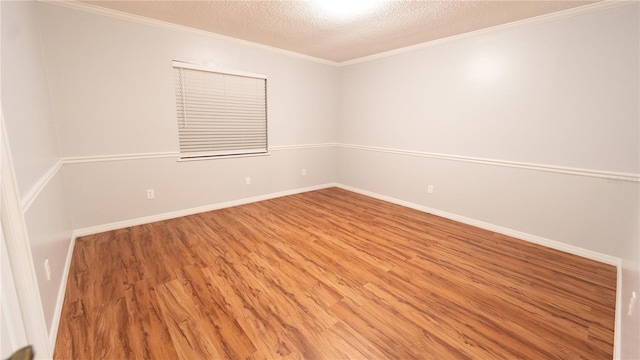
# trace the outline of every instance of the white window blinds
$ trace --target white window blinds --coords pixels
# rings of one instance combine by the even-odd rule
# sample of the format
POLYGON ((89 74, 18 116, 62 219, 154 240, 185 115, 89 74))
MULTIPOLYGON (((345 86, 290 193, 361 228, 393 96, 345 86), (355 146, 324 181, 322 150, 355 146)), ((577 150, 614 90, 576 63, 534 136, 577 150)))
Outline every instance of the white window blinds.
POLYGON ((179 134, 180 158, 195 158, 250 154, 261 154, 267 151, 266 78, 215 72, 185 63, 174 62, 177 115, 179 134))

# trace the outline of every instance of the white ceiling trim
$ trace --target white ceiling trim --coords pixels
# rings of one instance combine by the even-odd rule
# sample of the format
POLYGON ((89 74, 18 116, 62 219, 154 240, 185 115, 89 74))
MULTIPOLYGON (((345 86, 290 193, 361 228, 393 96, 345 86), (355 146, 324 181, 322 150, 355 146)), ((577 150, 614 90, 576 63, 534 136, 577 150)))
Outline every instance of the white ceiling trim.
POLYGON ((352 65, 419 50, 452 41, 472 36, 510 29, 562 19, 605 10, 613 8, 637 3, 640 0, 608 0, 522 20, 443 38, 409 46, 342 62, 331 61, 292 51, 231 37, 207 31, 192 28, 163 21, 144 17, 71 0, 36 0, 39 2, 91 13, 166 29, 206 36, 277 53, 323 64, 339 67, 352 65))
POLYGON ((337 66, 341 67, 375 60, 415 51, 433 46, 468 37, 505 30, 518 28, 530 25, 539 24, 596 12, 617 7, 634 4, 640 0, 627 1, 623 0, 608 0, 604 1, 564 10, 552 13, 521 20, 464 33, 413 45, 367 56, 337 63, 337 66))
POLYGON ((206 36, 239 44, 298 58, 328 65, 336 66, 340 63, 311 56, 279 48, 231 37, 215 33, 180 25, 136 15, 71 0, 36 0, 39 2, 105 16, 166 29, 206 36))

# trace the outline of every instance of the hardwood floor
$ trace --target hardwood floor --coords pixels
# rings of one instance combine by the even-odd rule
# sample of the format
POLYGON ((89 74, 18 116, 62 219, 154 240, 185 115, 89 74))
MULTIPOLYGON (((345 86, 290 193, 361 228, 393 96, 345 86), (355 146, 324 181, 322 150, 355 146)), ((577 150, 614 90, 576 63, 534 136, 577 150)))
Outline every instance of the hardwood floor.
POLYGON ((582 359, 612 359, 616 276, 613 267, 336 188, 332 188, 78 238, 73 257, 55 351, 55 359, 414 359, 582 359))

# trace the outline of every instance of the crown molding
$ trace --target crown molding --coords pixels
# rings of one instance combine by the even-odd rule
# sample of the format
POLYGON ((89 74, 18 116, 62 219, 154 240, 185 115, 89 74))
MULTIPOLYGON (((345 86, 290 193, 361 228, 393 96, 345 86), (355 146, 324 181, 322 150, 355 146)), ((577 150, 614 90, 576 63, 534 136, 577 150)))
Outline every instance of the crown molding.
POLYGON ((490 27, 447 37, 392 50, 362 57, 337 63, 337 67, 342 67, 371 61, 416 51, 469 37, 491 33, 506 30, 511 30, 527 26, 534 25, 597 12, 622 6, 634 4, 639 2, 639 0, 607 0, 598 2, 557 12, 547 14, 490 27))
POLYGON ((495 26, 470 32, 464 33, 392 50, 341 62, 332 61, 292 51, 253 42, 189 27, 114 10, 72 0, 36 0, 39 2, 119 19, 176 31, 205 36, 259 49, 335 67, 342 67, 375 60, 415 51, 469 37, 498 31, 512 29, 530 25, 538 24, 605 10, 617 7, 638 3, 638 0, 607 0, 579 7, 495 26))
POLYGON ((175 31, 209 37, 259 49, 264 50, 283 55, 310 61, 326 65, 336 66, 340 63, 292 51, 253 42, 202 30, 158 20, 114 10, 72 0, 37 0, 38 2, 67 8, 86 12, 118 19, 175 31))

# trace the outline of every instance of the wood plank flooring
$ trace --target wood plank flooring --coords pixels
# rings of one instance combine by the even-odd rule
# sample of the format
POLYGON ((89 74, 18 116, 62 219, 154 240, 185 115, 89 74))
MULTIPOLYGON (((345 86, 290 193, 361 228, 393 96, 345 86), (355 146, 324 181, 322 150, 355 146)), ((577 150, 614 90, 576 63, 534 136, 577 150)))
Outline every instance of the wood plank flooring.
POLYGON ((516 359, 612 359, 616 276, 613 267, 336 188, 332 188, 78 238, 73 257, 55 351, 55 359, 516 359))

